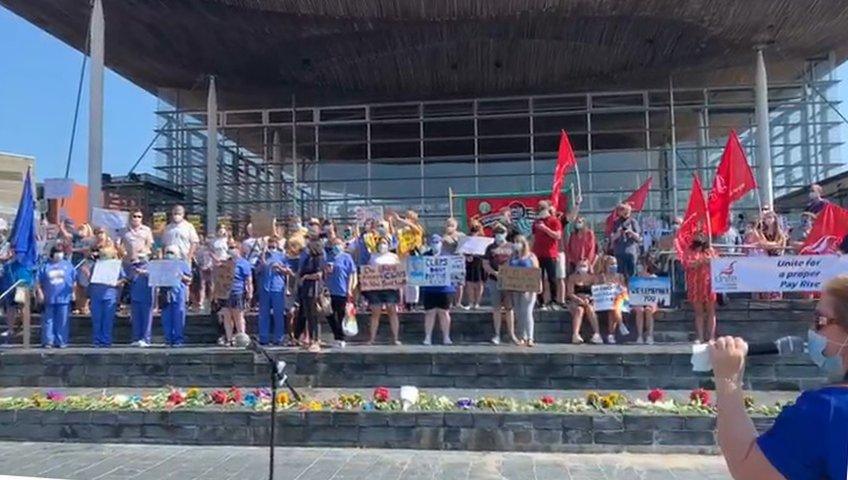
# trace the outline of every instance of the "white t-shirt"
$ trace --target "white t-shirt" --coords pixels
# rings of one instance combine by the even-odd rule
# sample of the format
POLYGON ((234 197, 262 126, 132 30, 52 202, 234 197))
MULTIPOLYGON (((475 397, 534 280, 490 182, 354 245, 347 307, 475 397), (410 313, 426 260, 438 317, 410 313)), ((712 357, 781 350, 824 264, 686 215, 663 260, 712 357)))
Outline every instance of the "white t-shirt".
POLYGON ((136 228, 131 227, 123 234, 123 244, 129 258, 132 259, 137 255, 150 255, 152 246, 154 241, 151 229, 143 224, 136 228))
POLYGON ((179 223, 169 223, 165 228, 162 238, 162 242, 165 248, 172 246, 177 247, 179 259, 189 260, 189 254, 192 244, 199 244, 199 237, 194 226, 189 222, 184 220, 179 223))

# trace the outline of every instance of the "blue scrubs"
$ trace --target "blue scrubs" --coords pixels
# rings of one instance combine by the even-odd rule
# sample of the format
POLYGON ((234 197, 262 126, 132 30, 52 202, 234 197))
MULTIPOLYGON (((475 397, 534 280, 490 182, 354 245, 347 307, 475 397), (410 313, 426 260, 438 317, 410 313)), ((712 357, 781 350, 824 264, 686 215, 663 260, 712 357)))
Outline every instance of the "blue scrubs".
POLYGON ((258 299, 259 303, 259 340, 262 345, 266 344, 270 341, 276 344, 283 344, 285 335, 285 324, 284 320, 285 308, 285 297, 286 283, 285 274, 275 270, 275 268, 287 266, 288 260, 280 251, 268 251, 257 266, 259 277, 258 299), (271 334, 271 317, 273 313, 273 338, 271 334))
MULTIPOLYGON (((160 287, 159 296, 159 303, 161 310, 161 316, 166 344, 170 346, 181 346, 184 342, 184 331, 186 316, 186 301, 188 288, 186 284, 182 283, 177 287, 160 287)), ((181 263, 183 276, 191 277, 191 269, 187 263, 181 263)))
POLYGON ((66 260, 52 261, 43 265, 40 269, 38 275, 38 281, 44 295, 44 308, 42 316, 41 335, 41 342, 43 347, 56 346, 62 348, 68 345, 69 339, 69 323, 70 303, 72 299, 73 286, 76 280, 76 272, 72 264, 66 260))
POLYGON ((148 262, 138 262, 130 266, 129 272, 129 291, 131 307, 132 342, 144 341, 149 344, 151 343, 152 313, 153 299, 152 288, 149 286, 147 270, 148 262))
MULTIPOLYGON (((111 346, 115 315, 119 301, 121 288, 117 286, 95 283, 90 283, 88 287, 92 320, 93 343, 95 347, 106 347, 111 346)), ((126 279, 126 273, 122 267, 119 276, 119 281, 126 279)))

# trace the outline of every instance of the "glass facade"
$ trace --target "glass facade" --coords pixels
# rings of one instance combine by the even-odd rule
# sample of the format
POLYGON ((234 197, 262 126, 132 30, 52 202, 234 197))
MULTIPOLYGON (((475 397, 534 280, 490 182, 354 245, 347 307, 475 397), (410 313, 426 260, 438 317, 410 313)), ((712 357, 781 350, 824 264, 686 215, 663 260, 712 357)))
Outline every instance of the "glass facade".
MULTIPOLYGON (((708 189, 730 129, 738 131, 752 165, 757 166, 753 86, 739 86, 610 92, 334 106, 219 111, 219 214, 242 220, 255 210, 272 210, 281 216, 292 214, 352 218, 358 205, 380 205, 397 210, 416 209, 428 223, 439 223, 449 215, 449 190, 458 195, 540 191, 550 189, 560 131, 567 130, 579 162, 584 212, 597 222, 651 175, 655 181, 644 211, 661 219, 685 211, 692 175, 697 172, 708 189)), ((775 198, 845 169, 839 156, 841 123, 831 101, 836 89, 832 59, 809 60, 806 77, 789 84, 771 84, 768 91, 775 198)), ((189 196, 189 209, 201 214, 205 201, 206 112, 168 108, 159 109, 158 169, 189 196)), ((739 209, 756 207, 753 194, 739 205, 739 209)), ((574 171, 565 180, 566 186, 578 186, 574 171)))

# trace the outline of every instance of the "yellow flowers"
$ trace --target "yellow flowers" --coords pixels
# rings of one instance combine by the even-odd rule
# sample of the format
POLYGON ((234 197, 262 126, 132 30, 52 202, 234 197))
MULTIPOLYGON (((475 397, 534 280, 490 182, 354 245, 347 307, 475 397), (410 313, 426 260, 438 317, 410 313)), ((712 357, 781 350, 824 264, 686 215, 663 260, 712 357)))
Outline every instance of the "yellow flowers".
POLYGON ((291 399, 288 393, 286 392, 282 392, 278 393, 276 398, 277 404, 283 406, 287 406, 291 403, 291 399))
POLYGON ((590 392, 586 398, 586 404, 593 407, 604 410, 608 410, 617 407, 624 407, 628 405, 628 399, 622 393, 614 392, 605 395, 601 395, 596 392, 590 392))
POLYGON ((186 398, 188 399, 192 399, 192 400, 201 398, 202 394, 202 392, 200 388, 196 387, 191 387, 193 388, 189 388, 186 394, 186 398))

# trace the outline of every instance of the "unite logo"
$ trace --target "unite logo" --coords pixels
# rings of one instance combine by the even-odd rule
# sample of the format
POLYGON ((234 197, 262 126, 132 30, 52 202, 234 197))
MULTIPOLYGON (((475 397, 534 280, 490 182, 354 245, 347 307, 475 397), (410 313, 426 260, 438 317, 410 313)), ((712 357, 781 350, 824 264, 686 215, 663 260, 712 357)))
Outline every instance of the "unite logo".
POLYGON ((812 244, 803 248, 799 253, 801 254, 814 255, 833 254, 837 253, 840 239, 833 235, 824 235, 812 244))
POLYGON ((727 266, 718 271, 714 279, 714 287, 720 286, 726 289, 734 289, 738 282, 738 278, 735 274, 735 266, 737 262, 736 260, 730 262, 727 266))

